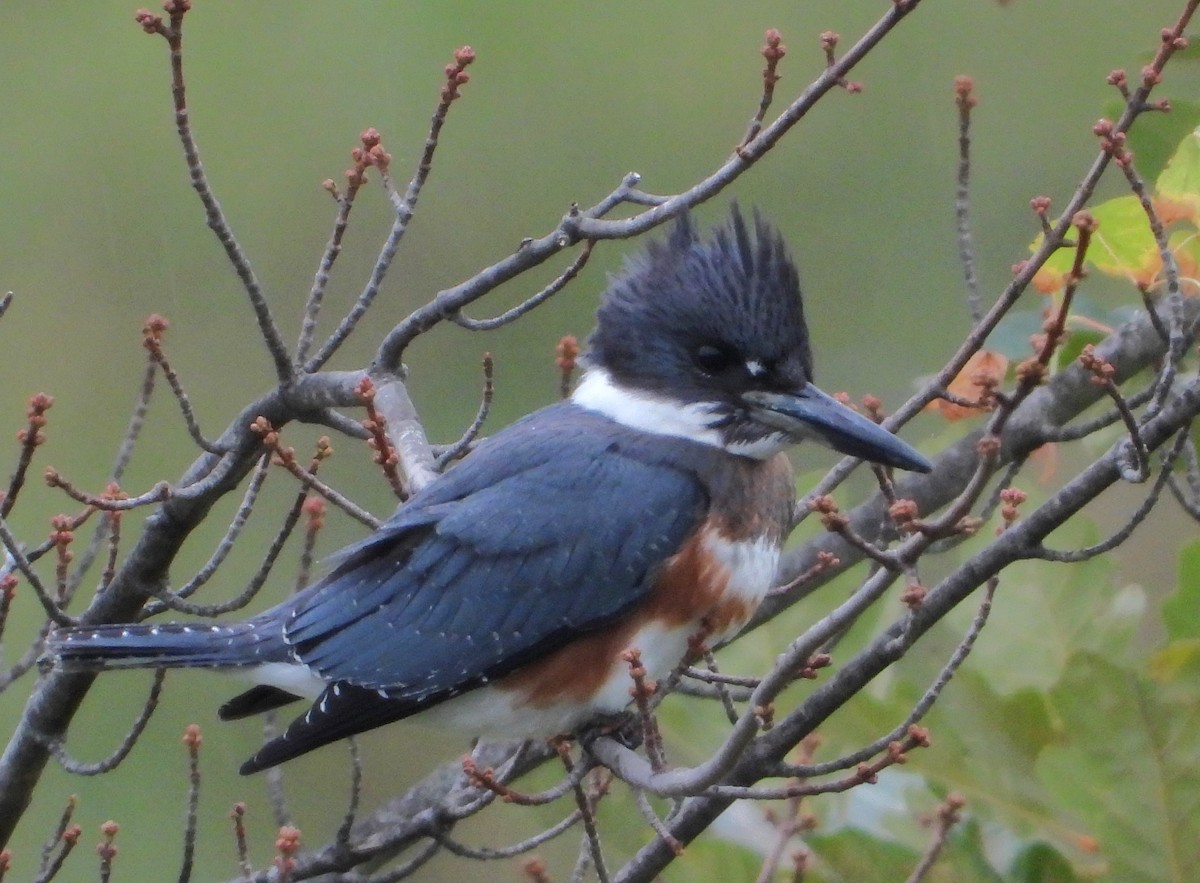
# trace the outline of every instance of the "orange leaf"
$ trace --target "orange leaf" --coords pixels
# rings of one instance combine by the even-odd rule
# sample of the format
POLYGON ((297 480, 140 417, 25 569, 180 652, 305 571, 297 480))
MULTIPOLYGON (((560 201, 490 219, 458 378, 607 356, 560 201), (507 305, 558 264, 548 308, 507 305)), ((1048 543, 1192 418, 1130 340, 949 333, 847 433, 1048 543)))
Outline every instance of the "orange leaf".
MULTIPOLYGON (((948 391, 961 399, 986 403, 990 393, 1003 379, 1007 370, 1008 360, 1001 354, 986 350, 980 350, 971 357, 960 372, 948 386, 948 391)), ((926 407, 938 411, 945 419, 953 421, 988 412, 991 408, 985 404, 970 406, 958 404, 939 398, 926 407)))

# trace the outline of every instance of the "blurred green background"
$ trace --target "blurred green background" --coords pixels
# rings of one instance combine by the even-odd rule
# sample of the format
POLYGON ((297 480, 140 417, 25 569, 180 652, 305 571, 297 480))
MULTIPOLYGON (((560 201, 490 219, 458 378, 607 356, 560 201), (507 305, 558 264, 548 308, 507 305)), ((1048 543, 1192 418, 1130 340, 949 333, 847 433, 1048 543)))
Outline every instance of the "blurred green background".
MULTIPOLYGON (((824 66, 817 34, 837 30, 847 46, 888 7, 886 0, 726 3, 240 3, 199 0, 186 25, 186 65, 192 118, 208 174, 291 342, 334 212, 320 181, 341 176, 361 128, 378 127, 402 185, 418 157, 447 61, 465 43, 479 54, 463 99, 452 108, 431 178, 377 307, 334 367, 362 366, 387 328, 432 296, 550 229, 572 202, 591 205, 635 169, 650 192, 669 193, 688 186, 726 158, 758 104, 763 31, 776 26, 788 47, 776 111, 824 66)), ((929 0, 854 72, 863 94, 833 93, 755 169, 698 213, 707 221, 722 216, 731 200, 760 208, 780 226, 801 267, 822 387, 902 401, 918 377, 938 369, 968 327, 953 221, 957 137, 952 78, 966 72, 977 81, 972 203, 982 289, 990 300, 1037 231, 1027 201, 1043 193, 1062 205, 1097 149, 1089 128, 1115 97, 1103 78, 1114 66, 1140 70, 1181 0, 1059 0, 935 3, 929 0)), ((0 426, 18 430, 29 393, 46 390, 56 399, 37 469, 50 463, 81 486, 101 489, 143 370, 140 325, 150 311, 170 318, 167 349, 210 436, 273 379, 244 296, 189 187, 171 116, 165 43, 142 34, 127 3, 50 4, 9 0, 0 11, 0 288, 17 294, 0 327, 5 366, 0 391, 0 426)), ((107 817, 121 822, 119 880, 173 879, 186 786, 182 728, 195 719, 206 733, 198 880, 222 879, 235 873, 226 812, 235 799, 248 801, 256 863, 268 861, 273 837, 261 778, 241 781, 232 771, 259 738, 254 723, 216 726, 214 710, 237 685, 203 673, 171 675, 164 707, 124 768, 98 780, 81 781, 51 769, 15 842, 17 879, 25 879, 68 794, 78 792, 87 853, 107 817)), ((555 398, 554 344, 563 333, 586 334, 604 277, 633 245, 603 243, 574 287, 515 327, 481 337, 449 326, 421 339, 409 352, 413 393, 435 441, 454 440, 476 410, 481 352, 497 358, 493 428, 555 398)), ((458 736, 400 727, 367 737, 367 809, 465 747, 458 736)), ((288 765, 289 798, 309 846, 325 841, 340 815, 345 783, 344 753, 335 747, 288 765)), ((361 196, 327 301, 325 331, 359 292, 390 220, 386 200, 374 185, 361 196)), ((71 750, 90 760, 107 752, 136 712, 150 677, 104 677, 72 730, 71 750)), ((172 403, 160 398, 125 487, 132 493, 179 474, 194 455, 172 403)), ((236 593, 291 495, 291 483, 276 476, 252 538, 210 587, 209 601, 236 593)), ((359 446, 337 440, 329 477, 379 514, 390 510, 390 497, 359 446)), ((13 520, 22 537, 40 541, 50 515, 76 506, 37 486, 28 488, 13 520)), ((534 292, 562 263, 506 287, 470 312, 492 315, 534 292)), ((36 626, 34 603, 20 595, 4 642, 5 664, 24 651, 20 637, 36 626)), ((174 575, 180 583, 205 559, 222 523, 190 543, 174 575)), ((498 846, 526 828, 520 818, 475 824, 481 840, 498 846)), ((28 692, 24 681, 0 696, 0 732, 11 730, 28 692)), ((1195 70, 1172 66, 1162 95, 1195 96, 1195 70)), ((1172 558, 1151 555, 1136 564, 1142 581, 1170 580, 1172 558)), ((334 517, 321 541, 325 554, 358 534, 357 526, 334 517)), ((907 435, 931 448, 944 427, 926 416, 907 435)), ((91 855, 76 856, 62 879, 95 879, 91 855)), ((295 426, 286 438, 303 453, 318 432, 295 426)), ((426 878, 461 879, 462 869, 442 860, 426 878)), ((287 591, 292 559, 284 561, 267 592, 287 591)), ((515 864, 469 869, 517 880, 515 864)))

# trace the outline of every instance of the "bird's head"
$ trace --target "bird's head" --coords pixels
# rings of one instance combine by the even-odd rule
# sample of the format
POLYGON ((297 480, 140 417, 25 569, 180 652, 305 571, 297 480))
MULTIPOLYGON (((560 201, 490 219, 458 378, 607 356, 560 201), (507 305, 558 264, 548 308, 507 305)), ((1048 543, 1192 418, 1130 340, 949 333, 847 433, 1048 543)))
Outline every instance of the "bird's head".
POLYGON ((735 207, 728 223, 701 240, 689 216, 682 216, 665 241, 652 243, 643 254, 633 258, 609 283, 585 357, 586 372, 573 398, 576 402, 635 428, 712 444, 744 456, 766 458, 803 439, 813 439, 840 452, 887 465, 918 471, 929 471, 930 461, 894 435, 832 399, 812 384, 812 356, 796 270, 779 235, 757 214, 752 229, 735 207))

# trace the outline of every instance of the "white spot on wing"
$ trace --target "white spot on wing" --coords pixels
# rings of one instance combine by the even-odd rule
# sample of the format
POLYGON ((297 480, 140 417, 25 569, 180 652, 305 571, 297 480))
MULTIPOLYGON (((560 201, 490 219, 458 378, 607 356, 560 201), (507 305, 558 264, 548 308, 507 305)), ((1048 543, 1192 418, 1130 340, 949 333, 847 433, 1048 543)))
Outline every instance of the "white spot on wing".
POLYGON ((277 687, 288 692, 311 699, 316 699, 328 683, 306 665, 296 663, 274 662, 256 665, 240 670, 239 674, 255 683, 277 687))

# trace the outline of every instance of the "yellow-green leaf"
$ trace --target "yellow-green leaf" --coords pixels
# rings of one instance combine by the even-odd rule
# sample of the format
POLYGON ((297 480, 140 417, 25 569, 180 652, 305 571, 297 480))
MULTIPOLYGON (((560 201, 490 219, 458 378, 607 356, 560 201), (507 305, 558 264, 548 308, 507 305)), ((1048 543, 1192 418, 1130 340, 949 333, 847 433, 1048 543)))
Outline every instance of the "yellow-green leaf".
POLYGON ((1159 254, 1144 210, 1136 196, 1130 195, 1113 199, 1094 207, 1091 212, 1099 224, 1087 254, 1087 263, 1110 275, 1126 277, 1136 284, 1150 286, 1161 265, 1159 254))
POLYGON ((1187 207, 1191 218, 1195 218, 1200 207, 1200 128, 1188 134, 1180 143, 1157 182, 1156 187, 1158 196, 1187 207))

